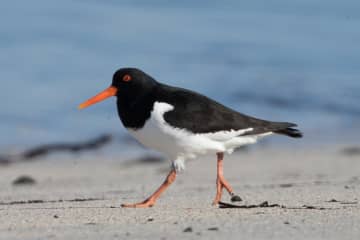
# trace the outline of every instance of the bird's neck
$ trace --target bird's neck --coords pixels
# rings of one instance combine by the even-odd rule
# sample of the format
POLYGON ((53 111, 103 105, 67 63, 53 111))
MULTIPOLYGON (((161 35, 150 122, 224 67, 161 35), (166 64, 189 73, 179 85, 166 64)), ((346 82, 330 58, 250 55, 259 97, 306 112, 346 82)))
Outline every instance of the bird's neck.
POLYGON ((142 128, 145 124, 146 120, 150 118, 153 107, 155 100, 152 94, 145 94, 136 98, 130 97, 131 98, 122 97, 118 97, 117 102, 117 107, 119 116, 125 128, 137 129, 142 128))

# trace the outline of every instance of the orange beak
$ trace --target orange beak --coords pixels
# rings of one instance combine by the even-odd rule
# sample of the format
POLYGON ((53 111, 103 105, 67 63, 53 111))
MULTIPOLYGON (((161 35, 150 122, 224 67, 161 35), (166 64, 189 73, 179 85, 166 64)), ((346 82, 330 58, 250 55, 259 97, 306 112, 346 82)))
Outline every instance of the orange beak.
POLYGON ((83 103, 78 106, 79 109, 83 109, 99 102, 104 100, 108 98, 116 95, 118 91, 119 90, 115 87, 111 86, 110 87, 106 89, 100 93, 93 97, 89 99, 83 103))

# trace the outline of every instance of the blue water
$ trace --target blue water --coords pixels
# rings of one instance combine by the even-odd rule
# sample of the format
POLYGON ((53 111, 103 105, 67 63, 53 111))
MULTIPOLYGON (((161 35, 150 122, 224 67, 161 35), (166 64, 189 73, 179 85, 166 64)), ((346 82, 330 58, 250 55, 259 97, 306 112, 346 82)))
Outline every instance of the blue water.
POLYGON ((114 71, 119 67, 136 66, 151 74, 160 81, 196 90, 220 101, 242 112, 263 118, 297 122, 307 135, 309 142, 348 140, 358 142, 360 129, 360 2, 355 0, 339 1, 332 0, 256 1, 167 1, 163 0, 151 1, 140 0, 136 1, 65 0, 61 1, 42 0, 24 1, 2 1, 0 12, 0 75, 1 83, 0 106, 0 149, 41 143, 87 139, 104 132, 125 133, 116 115, 114 100, 110 100, 83 111, 76 110, 78 104, 109 85, 114 71))

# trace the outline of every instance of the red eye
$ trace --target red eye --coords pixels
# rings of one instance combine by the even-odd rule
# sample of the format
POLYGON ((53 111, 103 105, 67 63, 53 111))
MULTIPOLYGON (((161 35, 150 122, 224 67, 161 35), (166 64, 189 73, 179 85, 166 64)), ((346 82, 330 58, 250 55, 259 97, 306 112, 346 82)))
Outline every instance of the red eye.
POLYGON ((132 80, 132 77, 129 75, 127 74, 123 76, 123 81, 127 82, 132 80))

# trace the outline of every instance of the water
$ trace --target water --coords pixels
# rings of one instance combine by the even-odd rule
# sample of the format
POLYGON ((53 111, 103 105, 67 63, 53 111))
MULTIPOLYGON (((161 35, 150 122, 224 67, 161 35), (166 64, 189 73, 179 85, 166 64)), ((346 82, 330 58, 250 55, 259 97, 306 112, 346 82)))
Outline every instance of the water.
POLYGON ((1 83, 0 106, 0 149, 64 140, 68 141, 85 139, 104 132, 125 133, 116 115, 114 100, 110 100, 80 112, 76 108, 79 103, 108 86, 114 71, 119 67, 136 66, 151 74, 160 81, 196 90, 220 101, 242 112, 269 119, 297 122, 308 136, 307 142, 338 141, 342 140, 358 142, 360 129, 360 47, 360 2, 355 0, 341 1, 330 0, 262 1, 177 1, 123 1, 77 0, 51 1, 47 0, 19 1, 3 1, 0 11, 0 75, 1 83))

